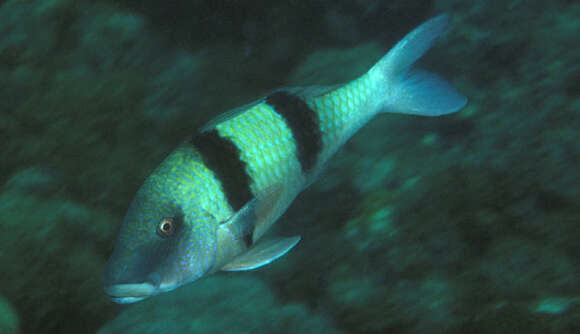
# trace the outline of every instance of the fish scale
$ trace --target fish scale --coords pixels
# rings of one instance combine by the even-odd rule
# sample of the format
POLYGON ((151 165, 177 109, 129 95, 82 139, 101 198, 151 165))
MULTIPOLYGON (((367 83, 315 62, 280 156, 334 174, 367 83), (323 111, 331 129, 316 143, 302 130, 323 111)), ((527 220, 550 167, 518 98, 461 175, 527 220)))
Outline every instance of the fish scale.
POLYGON ((306 99, 306 101, 318 114, 320 119, 323 144, 323 151, 320 159, 323 162, 332 156, 342 145, 349 138, 373 116, 378 112, 369 107, 369 99, 372 95, 373 87, 377 85, 377 78, 368 74, 350 83, 325 94, 306 99))
POLYGON ((221 135, 230 139, 237 145, 241 152, 240 158, 247 164, 247 172, 253 182, 251 186, 253 194, 259 195, 275 184, 297 177, 300 172, 300 166, 296 158, 296 146, 293 140, 292 134, 284 119, 265 103, 260 103, 232 118, 215 126, 221 135))
POLYGON ((259 239, 288 207, 297 194, 314 181, 334 152, 363 125, 378 113, 391 112, 429 116, 437 116, 457 112, 468 101, 440 77, 426 71, 411 69, 412 64, 428 50, 447 25, 448 15, 441 15, 424 23, 402 39, 363 76, 337 88, 321 87, 278 90, 248 107, 236 109, 214 120, 171 153, 145 182, 135 197, 122 224, 115 250, 108 263, 105 276, 105 291, 117 303, 131 303, 171 290, 220 270, 233 271, 254 269, 267 264, 284 255, 298 243, 301 236, 259 239))
MULTIPOLYGON (((163 164, 151 175, 150 181, 146 183, 144 191, 147 192, 148 187, 163 188, 161 189, 171 188, 172 192, 157 192, 160 196, 171 197, 175 199, 192 197, 198 194, 206 194, 206 196, 200 196, 200 204, 203 209, 209 212, 225 212, 225 216, 230 211, 224 193, 220 189, 220 183, 215 177, 212 171, 202 162, 198 152, 190 145, 184 144, 167 157, 163 164), (171 166, 172 172, 168 173, 163 169, 167 166, 171 166)), ((157 203, 171 201, 171 199, 158 198, 153 199, 157 203)))

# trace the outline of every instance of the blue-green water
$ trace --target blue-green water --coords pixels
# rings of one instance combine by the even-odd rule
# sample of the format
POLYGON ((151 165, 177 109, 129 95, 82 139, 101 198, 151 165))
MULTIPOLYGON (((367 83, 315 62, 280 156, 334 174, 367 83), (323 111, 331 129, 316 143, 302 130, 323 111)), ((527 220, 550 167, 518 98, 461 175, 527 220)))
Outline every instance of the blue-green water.
POLYGON ((579 48, 580 4, 572 1, 469 2, 457 0, 417 1, 205 1, 8 0, 0 2, 0 333, 325 333, 580 333, 580 134, 580 53, 579 48), (123 306, 112 303, 103 292, 102 273, 127 206, 144 178, 174 147, 212 117, 282 87, 345 82, 361 74, 414 26, 444 11, 451 15, 450 29, 419 64, 442 75, 470 99, 467 107, 455 115, 436 119, 399 115, 381 115, 368 124, 341 150, 320 180, 300 196, 275 226, 273 235, 303 235, 299 245, 280 260, 252 272, 220 274, 136 304, 123 306))

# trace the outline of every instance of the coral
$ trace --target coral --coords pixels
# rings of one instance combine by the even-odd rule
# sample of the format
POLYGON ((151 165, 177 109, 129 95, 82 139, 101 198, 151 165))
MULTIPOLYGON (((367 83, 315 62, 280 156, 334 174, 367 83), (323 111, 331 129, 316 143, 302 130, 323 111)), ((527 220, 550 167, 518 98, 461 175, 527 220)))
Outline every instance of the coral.
POLYGON ((351 48, 339 49, 326 49, 318 50, 307 56, 304 61, 297 65, 292 74, 288 80, 290 85, 297 86, 322 85, 326 84, 329 85, 337 84, 349 81, 365 72, 373 63, 383 55, 385 51, 385 47, 373 42, 351 48))
POLYGON ((171 329, 188 332, 332 332, 334 326, 347 333, 448 333, 580 332, 578 296, 580 185, 577 168, 580 162, 578 69, 580 49, 576 46, 580 7, 575 1, 542 1, 470 2, 457 0, 415 1, 294 1, 273 4, 262 1, 52 0, 0 0, 0 234, 1 294, 17 312, 22 332, 91 332, 103 326, 101 332, 162 332, 171 329), (348 80, 361 73, 412 27, 441 11, 451 13, 451 28, 418 65, 444 75, 469 98, 469 105, 457 115, 435 119, 381 114, 349 141, 316 184, 302 194, 276 225, 274 233, 304 236, 300 244, 289 254, 253 274, 223 274, 125 308, 111 303, 102 291, 101 271, 111 251, 115 232, 136 189, 164 155, 206 121, 225 110, 245 104, 281 86, 332 84, 348 80))
POLYGON ((301 304, 283 304, 275 298, 270 288, 260 280, 247 275, 237 273, 230 275, 223 275, 202 280, 173 292, 131 306, 122 312, 118 317, 107 324, 98 332, 99 334, 116 333, 158 333, 162 332, 173 333, 294 333, 339 333, 324 316, 311 312, 301 304))
POLYGON ((109 302, 102 292, 102 269, 106 252, 113 234, 113 222, 121 219, 102 211, 92 209, 59 195, 58 191, 63 185, 56 179, 32 170, 19 172, 6 183, 11 186, 0 194, 0 243, 2 247, 0 254, 0 262, 3 266, 0 293, 9 298, 19 310, 26 310, 22 315, 23 332, 54 331, 62 332, 92 328, 110 313, 109 302), (67 315, 66 322, 62 318, 63 313, 67 315), (42 188, 42 192, 33 190, 42 188), (51 183, 52 191, 48 190, 51 183))
POLYGON ((18 315, 8 301, 1 296, 0 297, 0 333, 7 334, 15 334, 19 333, 19 319, 18 315))
POLYGON ((482 276, 492 281, 492 289, 501 295, 519 299, 536 295, 547 295, 557 293, 565 293, 569 291, 573 291, 578 284, 579 274, 572 261, 551 247, 537 244, 528 240, 514 239, 499 239, 493 244, 485 255, 480 268, 482 276))

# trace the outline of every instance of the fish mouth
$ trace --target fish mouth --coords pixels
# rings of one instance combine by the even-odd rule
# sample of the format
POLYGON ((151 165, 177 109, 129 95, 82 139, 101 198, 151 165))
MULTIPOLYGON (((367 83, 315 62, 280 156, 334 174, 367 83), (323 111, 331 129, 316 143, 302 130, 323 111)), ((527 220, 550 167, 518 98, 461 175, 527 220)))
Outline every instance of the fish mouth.
POLYGON ((106 294, 110 296, 115 303, 122 304, 134 303, 145 299, 157 293, 157 287, 151 283, 145 282, 144 283, 128 284, 117 284, 106 286, 104 288, 106 294))

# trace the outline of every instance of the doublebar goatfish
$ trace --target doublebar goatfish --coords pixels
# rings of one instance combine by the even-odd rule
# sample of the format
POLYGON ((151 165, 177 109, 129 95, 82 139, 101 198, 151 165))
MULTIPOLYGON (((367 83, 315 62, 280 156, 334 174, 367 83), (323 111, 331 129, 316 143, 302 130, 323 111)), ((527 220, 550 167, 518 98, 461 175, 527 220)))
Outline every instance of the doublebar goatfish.
POLYGON ((221 270, 230 271, 251 270, 265 265, 284 255, 299 242, 300 236, 259 240, 263 235, 290 205, 296 196, 316 179, 331 156, 362 126, 379 113, 399 113, 430 116, 437 116, 457 112, 468 100, 437 75, 423 70, 411 69, 411 65, 427 51, 447 27, 448 15, 440 15, 425 22, 402 39, 365 74, 351 82, 339 86, 296 88, 279 90, 255 102, 227 113, 212 121, 178 147, 153 172, 138 191, 122 223, 114 252, 107 265, 104 279, 106 292, 116 303, 132 303, 176 288, 221 270))

